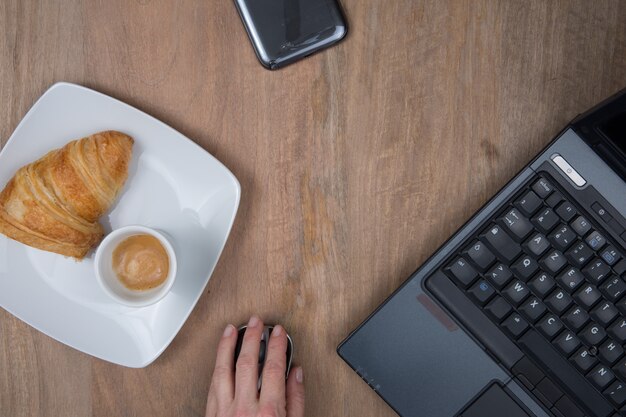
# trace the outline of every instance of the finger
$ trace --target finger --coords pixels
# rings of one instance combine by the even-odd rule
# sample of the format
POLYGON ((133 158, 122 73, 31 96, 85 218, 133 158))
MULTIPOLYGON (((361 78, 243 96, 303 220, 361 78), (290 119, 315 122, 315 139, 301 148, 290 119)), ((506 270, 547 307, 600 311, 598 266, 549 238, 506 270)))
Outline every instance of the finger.
POLYGON ((291 370, 287 383, 287 417, 304 417, 305 393, 303 379, 303 370, 300 366, 291 370))
POLYGON ((213 374, 209 396, 215 395, 217 403, 220 407, 225 404, 230 404, 234 397, 234 357, 237 338, 237 333, 235 327, 229 324, 225 329, 218 346, 215 368, 213 374))
POLYGON ((251 404, 256 403, 258 390, 258 366, 260 343, 263 331, 263 324, 257 316, 252 316, 246 329, 239 357, 236 364, 235 387, 235 397, 238 403, 251 404))
POLYGON ((209 395, 206 408, 205 417, 214 417, 218 416, 218 412, 219 410, 217 404, 217 399, 215 398, 215 394, 211 391, 209 391, 209 395))
POLYGON ((266 405, 273 405, 283 410, 285 406, 285 385, 287 340, 287 336, 283 327, 278 325, 273 329, 267 345, 267 355, 263 370, 263 382, 261 390, 260 399, 261 406, 266 405))

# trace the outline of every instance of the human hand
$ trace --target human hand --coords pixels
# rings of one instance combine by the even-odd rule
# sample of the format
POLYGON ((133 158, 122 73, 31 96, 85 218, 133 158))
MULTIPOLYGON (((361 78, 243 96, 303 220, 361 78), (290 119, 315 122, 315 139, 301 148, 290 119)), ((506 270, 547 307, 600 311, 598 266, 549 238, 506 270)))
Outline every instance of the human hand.
POLYGON ((219 343, 213 376, 208 396, 206 417, 304 417, 304 389, 302 367, 292 369, 285 385, 287 336, 283 327, 279 325, 275 326, 268 341, 266 359, 263 371, 263 380, 261 392, 257 391, 258 373, 258 363, 260 344, 264 326, 260 319, 254 316, 249 321, 238 360, 235 365, 235 351, 237 339, 237 330, 231 325, 227 326, 219 343))

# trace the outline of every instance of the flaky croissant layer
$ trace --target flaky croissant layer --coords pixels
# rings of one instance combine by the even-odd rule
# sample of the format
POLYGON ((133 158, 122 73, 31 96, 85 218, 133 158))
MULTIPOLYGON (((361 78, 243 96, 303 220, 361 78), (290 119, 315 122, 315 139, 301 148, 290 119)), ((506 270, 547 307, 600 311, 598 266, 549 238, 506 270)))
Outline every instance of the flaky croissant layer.
POLYGON ((132 156, 133 138, 117 131, 104 131, 69 143, 61 149, 53 150, 40 159, 19 169, 0 194, 0 233, 32 247, 80 259, 84 258, 89 251, 100 242, 103 236, 103 228, 97 221, 113 204, 128 177, 128 169, 132 156))

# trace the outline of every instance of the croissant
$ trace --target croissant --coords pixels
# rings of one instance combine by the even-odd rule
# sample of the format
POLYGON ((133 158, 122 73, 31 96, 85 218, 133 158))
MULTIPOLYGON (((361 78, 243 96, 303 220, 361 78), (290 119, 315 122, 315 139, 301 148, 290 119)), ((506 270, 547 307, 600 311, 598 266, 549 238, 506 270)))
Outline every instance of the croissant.
POLYGON ((53 150, 40 159, 19 169, 0 194, 0 232, 10 238, 32 247, 82 260, 90 250, 102 240, 104 231, 98 220, 114 203, 128 176, 128 169, 132 154, 133 138, 117 131, 105 131, 69 143, 61 149, 53 150))

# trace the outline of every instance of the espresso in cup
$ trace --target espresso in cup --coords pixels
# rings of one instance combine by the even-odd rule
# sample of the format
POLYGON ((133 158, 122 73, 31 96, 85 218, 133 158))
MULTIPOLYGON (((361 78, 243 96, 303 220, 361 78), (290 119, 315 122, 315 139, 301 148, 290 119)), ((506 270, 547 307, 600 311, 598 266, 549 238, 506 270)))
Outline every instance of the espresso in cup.
POLYGON ((119 281, 127 288, 134 291, 143 291, 152 289, 157 287, 164 283, 168 276, 170 267, 170 261, 167 251, 156 237, 146 234, 138 234, 129 237, 120 242, 114 249, 112 257, 112 267, 119 281))

